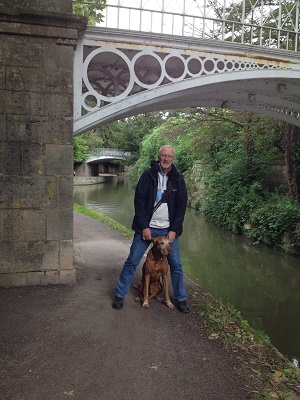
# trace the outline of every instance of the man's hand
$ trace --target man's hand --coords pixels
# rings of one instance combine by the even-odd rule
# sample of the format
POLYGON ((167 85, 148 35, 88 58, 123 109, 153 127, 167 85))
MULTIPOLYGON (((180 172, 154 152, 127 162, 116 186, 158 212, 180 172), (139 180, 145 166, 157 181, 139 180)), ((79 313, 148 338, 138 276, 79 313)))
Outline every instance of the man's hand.
POLYGON ((151 232, 150 228, 145 228, 144 230, 143 228, 142 235, 142 239, 146 241, 151 241, 151 232))
POLYGON ((176 236, 176 232, 172 231, 168 231, 170 232, 168 233, 167 237, 170 243, 174 242, 176 236))

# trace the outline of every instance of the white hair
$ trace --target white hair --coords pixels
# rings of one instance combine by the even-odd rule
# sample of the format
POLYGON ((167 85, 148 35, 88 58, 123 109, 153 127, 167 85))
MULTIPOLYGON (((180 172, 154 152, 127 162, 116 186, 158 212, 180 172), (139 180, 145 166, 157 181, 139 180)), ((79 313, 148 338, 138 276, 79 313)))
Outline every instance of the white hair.
POLYGON ((165 148, 172 149, 174 153, 174 158, 175 156, 175 150, 173 146, 169 145, 165 145, 161 146, 161 147, 158 152, 158 154, 161 154, 162 153, 162 149, 165 148))

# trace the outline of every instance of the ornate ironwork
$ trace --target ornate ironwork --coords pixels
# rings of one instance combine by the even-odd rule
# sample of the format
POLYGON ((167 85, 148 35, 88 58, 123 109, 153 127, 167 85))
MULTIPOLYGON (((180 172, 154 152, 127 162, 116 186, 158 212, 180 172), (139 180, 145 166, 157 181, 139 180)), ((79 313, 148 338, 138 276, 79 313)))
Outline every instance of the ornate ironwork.
POLYGON ((88 154, 88 160, 85 162, 88 163, 102 159, 107 159, 114 160, 112 159, 119 160, 125 160, 129 157, 131 156, 131 152, 127 152, 123 150, 112 148, 96 148, 94 149, 90 149, 89 153, 88 154))
POLYGON ((74 77, 75 94, 74 103, 74 130, 76 134, 110 121, 143 112, 190 106, 227 107, 262 113, 283 119, 291 123, 300 124, 299 92, 300 88, 300 54, 295 51, 299 46, 299 18, 300 0, 234 0, 118 0, 107 0, 105 23, 117 29, 108 29, 104 27, 89 27, 78 44, 75 58, 74 77), (166 29, 168 19, 172 22, 170 26, 173 34, 181 27, 180 36, 171 36, 166 29), (192 11, 194 20, 192 31, 187 30, 191 22, 189 18, 192 11), (119 30, 123 28, 142 30, 140 31, 119 30), (126 14, 132 24, 126 25, 126 14))
MULTIPOLYGON (((85 60, 79 67, 82 73, 81 95, 76 101, 76 116, 80 116, 97 110, 109 104, 114 103, 133 95, 165 85, 199 77, 206 77, 212 75, 224 75, 224 81, 228 73, 240 73, 248 71, 288 69, 295 68, 299 70, 300 66, 290 62, 287 56, 279 58, 278 54, 267 54, 253 55, 245 52, 245 48, 238 44, 236 48, 226 46, 215 48, 210 40, 210 47, 202 42, 198 43, 185 41, 184 43, 173 42, 173 47, 167 47, 162 39, 154 45, 153 38, 148 39, 153 45, 123 42, 124 38, 119 38, 119 43, 112 41, 96 39, 97 35, 101 35, 101 30, 90 28, 87 32, 84 41, 83 54, 78 58, 85 60)), ((237 79, 241 78, 237 74, 237 79)))

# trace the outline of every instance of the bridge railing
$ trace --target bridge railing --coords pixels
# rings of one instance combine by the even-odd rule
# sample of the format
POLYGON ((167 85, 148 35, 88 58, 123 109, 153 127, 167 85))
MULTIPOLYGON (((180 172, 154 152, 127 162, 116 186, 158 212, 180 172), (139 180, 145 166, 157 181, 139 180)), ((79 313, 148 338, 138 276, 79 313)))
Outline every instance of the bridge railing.
POLYGON ((118 158, 126 159, 127 158, 131 156, 131 152, 127 152, 123 150, 112 148, 97 148, 93 149, 90 149, 88 153, 89 159, 95 159, 103 157, 118 158))
POLYGON ((296 51, 300 50, 299 18, 300 12, 300 0, 180 0, 174 1, 158 0, 154 1, 146 0, 107 0, 107 5, 104 11, 104 21, 98 25, 103 27, 185 36, 230 41, 245 44, 264 46, 296 51))

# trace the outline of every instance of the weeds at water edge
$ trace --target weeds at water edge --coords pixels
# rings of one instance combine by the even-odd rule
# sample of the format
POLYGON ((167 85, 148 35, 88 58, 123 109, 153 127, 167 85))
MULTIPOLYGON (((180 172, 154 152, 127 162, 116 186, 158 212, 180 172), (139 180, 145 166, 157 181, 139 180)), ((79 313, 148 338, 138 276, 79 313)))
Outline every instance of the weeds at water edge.
POLYGON ((248 383, 246 391, 252 393, 251 400, 294 400, 299 399, 300 393, 300 371, 271 344, 267 335, 263 332, 252 328, 247 321, 243 319, 240 312, 236 310, 231 306, 226 306, 215 300, 211 296, 201 292, 200 287, 198 292, 193 293, 193 302, 211 340, 216 340, 220 341, 232 357, 235 368, 238 372, 248 383))
POLYGON ((112 228, 117 230, 123 233, 123 235, 127 238, 132 238, 133 236, 133 232, 121 224, 104 214, 98 211, 92 210, 84 206, 74 203, 74 211, 83 214, 92 218, 100 221, 104 223, 112 228))

